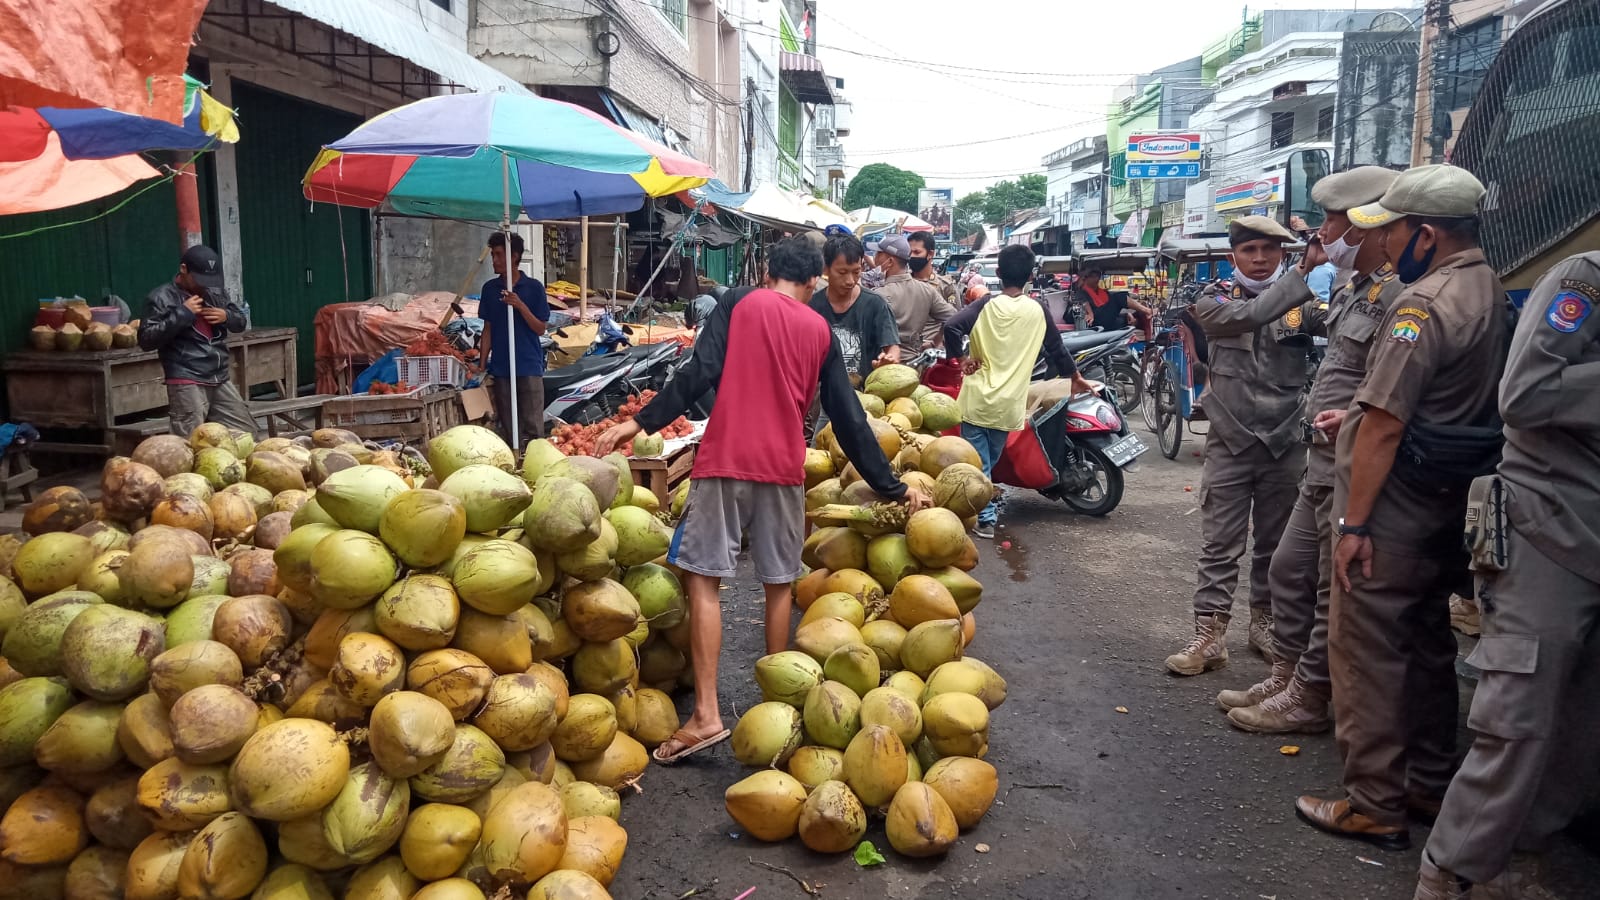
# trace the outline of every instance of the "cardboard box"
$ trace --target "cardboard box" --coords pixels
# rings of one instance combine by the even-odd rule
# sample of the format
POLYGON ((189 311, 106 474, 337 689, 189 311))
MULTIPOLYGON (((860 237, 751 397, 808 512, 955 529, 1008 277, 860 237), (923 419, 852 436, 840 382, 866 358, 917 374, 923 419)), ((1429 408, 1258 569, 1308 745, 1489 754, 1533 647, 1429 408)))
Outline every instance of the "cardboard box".
POLYGON ((487 420, 490 416, 493 408, 489 392, 486 387, 481 386, 460 391, 460 397, 467 422, 479 422, 487 420))

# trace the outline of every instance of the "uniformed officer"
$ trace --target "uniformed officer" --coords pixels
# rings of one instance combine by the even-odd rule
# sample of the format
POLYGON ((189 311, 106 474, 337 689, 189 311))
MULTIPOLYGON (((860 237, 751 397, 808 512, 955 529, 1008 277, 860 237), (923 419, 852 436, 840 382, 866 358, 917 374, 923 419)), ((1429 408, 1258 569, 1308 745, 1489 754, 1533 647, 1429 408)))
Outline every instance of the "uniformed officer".
POLYGON ((954 281, 935 270, 932 263, 937 251, 937 243, 932 233, 924 231, 911 233, 908 238, 912 256, 908 263, 913 279, 932 285, 938 290, 943 300, 953 309, 960 310, 963 305, 954 281))
POLYGON ((1184 648, 1166 659, 1167 669, 1178 675, 1196 675, 1228 664, 1225 636, 1248 532, 1256 535, 1250 574, 1250 645, 1269 653, 1271 615, 1267 568, 1294 503, 1296 487, 1305 465, 1299 426, 1310 336, 1303 328, 1307 305, 1317 300, 1299 271, 1285 270, 1285 247, 1296 238, 1273 219, 1248 215, 1229 224, 1229 237, 1235 282, 1231 293, 1207 289, 1191 310, 1209 340, 1209 372, 1202 402, 1212 428, 1206 440, 1201 495, 1203 543, 1198 566, 1198 587, 1194 596, 1195 635, 1184 648))
POLYGON ((1526 897, 1521 864, 1507 868, 1514 851, 1537 851, 1570 820, 1586 793, 1573 781, 1593 769, 1593 741, 1580 736, 1600 725, 1593 679, 1600 652, 1600 364, 1600 253, 1590 252, 1560 262, 1539 281, 1524 305, 1499 391, 1505 441, 1499 473, 1508 527, 1503 572, 1486 572, 1481 590, 1482 637, 1468 661, 1482 671, 1468 722, 1477 736, 1448 792, 1422 858, 1417 900, 1466 899, 1471 884, 1509 882, 1505 896, 1526 897))
POLYGON ((1477 242, 1477 207, 1485 188, 1469 173, 1453 166, 1431 165, 1402 173, 1379 202, 1349 211, 1353 225, 1381 232, 1399 279, 1408 285, 1386 316, 1337 442, 1334 512, 1338 519, 1329 620, 1330 671, 1346 795, 1332 801, 1304 795, 1296 803, 1297 814, 1317 828, 1393 850, 1409 847, 1407 815, 1436 811, 1453 770, 1457 714, 1456 645, 1448 623, 1448 598, 1468 576, 1461 534, 1469 478, 1442 477, 1440 428, 1493 427, 1495 423, 1495 388, 1505 355, 1504 291, 1477 242))
POLYGON ((1334 440, 1365 370, 1368 350, 1386 311, 1403 286, 1393 275, 1377 232, 1353 228, 1346 211, 1379 200, 1398 175, 1395 171, 1377 166, 1363 166, 1322 178, 1313 187, 1312 196, 1327 216, 1297 269, 1304 277, 1325 261, 1337 267, 1341 277, 1323 321, 1330 342, 1306 403, 1302 434, 1309 442, 1307 466, 1294 507, 1272 560, 1268 574, 1273 616, 1273 666, 1270 677, 1246 690, 1220 692, 1217 701, 1235 727, 1258 733, 1318 732, 1327 730, 1330 693, 1326 647, 1328 602, 1331 573, 1334 440))

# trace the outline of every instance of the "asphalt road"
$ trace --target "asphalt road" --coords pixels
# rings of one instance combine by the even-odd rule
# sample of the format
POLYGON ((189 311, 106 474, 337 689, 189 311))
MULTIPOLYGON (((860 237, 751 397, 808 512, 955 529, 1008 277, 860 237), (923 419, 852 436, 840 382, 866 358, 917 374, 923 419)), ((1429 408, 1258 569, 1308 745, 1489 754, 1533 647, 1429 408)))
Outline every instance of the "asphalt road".
MULTIPOLYGON (((643 794, 625 798, 623 819, 631 844, 612 890, 617 898, 736 898, 754 886, 750 900, 806 897, 801 879, 822 898, 1241 898, 1245 900, 1409 900, 1426 828, 1413 828, 1413 850, 1395 854, 1318 833, 1296 820, 1292 803, 1301 792, 1337 793, 1340 769, 1332 735, 1282 737, 1243 734, 1229 727, 1214 702, 1216 691, 1253 684, 1267 669, 1238 632, 1228 635, 1233 662, 1222 671, 1183 680, 1166 675, 1162 661, 1192 629, 1189 607, 1198 542, 1199 441, 1186 442, 1177 461, 1168 461, 1153 447, 1132 475, 1123 505, 1102 521, 1078 517, 1036 495, 1012 495, 997 540, 975 573, 986 586, 971 654, 991 664, 1009 680, 1009 699, 992 715, 989 759, 1000 770, 1000 798, 987 817, 941 860, 909 860, 892 853, 877 821, 868 834, 888 862, 865 870, 850 857, 810 853, 797 839, 769 845, 742 834, 723 808, 722 791, 748 773, 725 747, 674 768, 652 767, 643 780, 643 794), (1301 746, 1298 756, 1278 752, 1285 743, 1301 746)), ((761 652, 759 588, 748 575, 724 592, 725 642, 721 683, 725 722, 761 699, 750 672, 761 652)), ((1551 887, 1570 899, 1600 897, 1600 857, 1577 840, 1564 840, 1553 855, 1551 887)), ((1464 682, 1462 728, 1471 685, 1464 682)))

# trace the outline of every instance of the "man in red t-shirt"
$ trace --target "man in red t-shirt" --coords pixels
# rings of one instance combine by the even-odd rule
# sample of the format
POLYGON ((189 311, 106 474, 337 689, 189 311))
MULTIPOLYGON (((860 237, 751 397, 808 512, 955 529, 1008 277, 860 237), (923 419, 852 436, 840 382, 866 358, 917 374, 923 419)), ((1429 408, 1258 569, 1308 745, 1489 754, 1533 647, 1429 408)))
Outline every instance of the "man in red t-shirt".
POLYGON ((657 761, 670 763, 722 741, 729 735, 721 720, 717 689, 717 668, 721 645, 720 580, 734 576, 742 537, 748 535, 749 551, 766 594, 765 637, 768 654, 785 650, 789 639, 792 582, 800 576, 804 525, 805 416, 819 387, 822 408, 834 425, 836 439, 863 478, 881 497, 906 501, 912 511, 930 506, 931 497, 898 481, 873 434, 851 384, 839 345, 826 321, 808 305, 823 269, 822 253, 806 240, 791 238, 777 243, 768 254, 768 286, 724 298, 698 338, 692 359, 634 419, 605 431, 595 448, 602 456, 639 433, 659 431, 708 390, 716 389, 716 402, 692 470, 693 483, 667 558, 683 572, 688 597, 696 697, 694 712, 681 729, 655 751, 657 761))

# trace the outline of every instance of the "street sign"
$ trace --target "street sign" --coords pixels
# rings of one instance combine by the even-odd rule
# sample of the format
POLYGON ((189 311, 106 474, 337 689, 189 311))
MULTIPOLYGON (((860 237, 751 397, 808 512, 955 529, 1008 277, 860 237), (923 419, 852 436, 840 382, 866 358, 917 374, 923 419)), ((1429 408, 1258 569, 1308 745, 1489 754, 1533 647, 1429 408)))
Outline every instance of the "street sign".
POLYGON ((1138 163, 1129 162, 1126 167, 1126 179, 1191 179, 1200 177, 1201 162, 1138 163))

